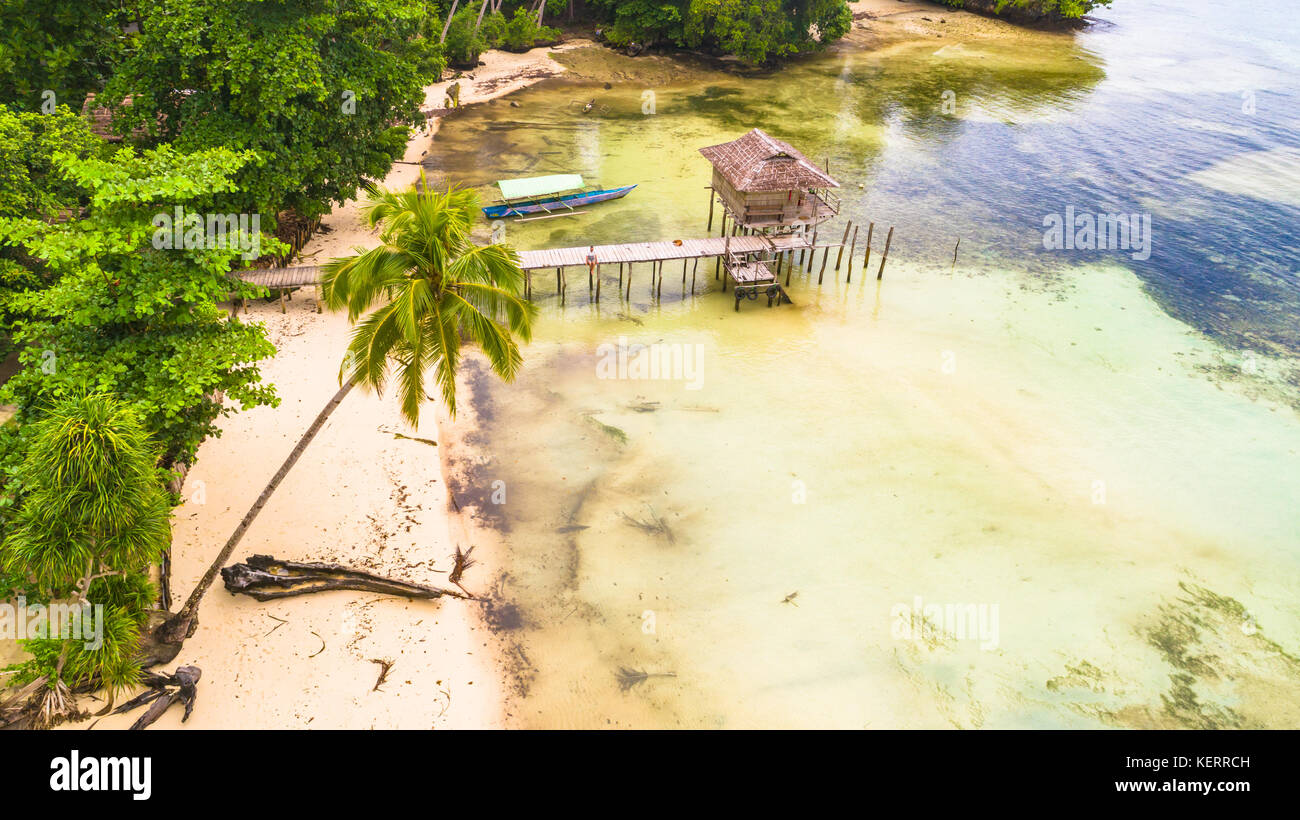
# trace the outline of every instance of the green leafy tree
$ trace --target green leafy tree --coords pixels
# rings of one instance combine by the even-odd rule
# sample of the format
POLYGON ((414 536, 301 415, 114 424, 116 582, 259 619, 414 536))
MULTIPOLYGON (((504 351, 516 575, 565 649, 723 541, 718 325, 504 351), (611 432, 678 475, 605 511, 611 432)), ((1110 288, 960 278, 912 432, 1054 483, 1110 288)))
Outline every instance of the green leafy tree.
POLYGON ((79 110, 87 93, 99 90, 108 79, 129 38, 123 30, 135 17, 119 0, 78 0, 74 2, 55 2, 51 0, 5 0, 0 6, 0 102, 25 111, 41 111, 46 103, 66 104, 79 110))
POLYGON ((498 43, 505 26, 504 16, 496 13, 487 17, 492 20, 487 27, 477 24, 478 12, 474 7, 466 6, 454 14, 448 27, 443 45, 445 55, 452 65, 460 67, 471 67, 475 65, 480 54, 498 43), (488 35, 494 38, 491 42, 488 35))
POLYGON ((593 6, 614 24, 606 37, 619 46, 634 41, 647 45, 662 43, 693 47, 716 47, 756 65, 799 52, 815 50, 843 36, 851 28, 851 14, 845 0, 594 0, 593 6))
MULTIPOLYGON (((62 106, 50 114, 21 113, 0 104, 0 217, 30 217, 46 220, 67 218, 77 213, 85 199, 85 192, 74 183, 57 173, 53 163, 57 152, 69 152, 80 158, 98 157, 106 153, 104 141, 90 132, 83 118, 62 106)), ((13 295, 47 287, 52 275, 41 262, 25 253, 22 248, 0 242, 0 354, 7 355, 11 348, 9 341, 15 322, 25 315, 10 308, 13 295)))
POLYGON ((535 16, 522 7, 516 9, 513 16, 503 30, 501 37, 501 44, 505 49, 518 52, 530 49, 540 40, 552 41, 559 38, 560 32, 556 29, 546 26, 539 26, 535 16))
MULTIPOLYGON (((122 397, 164 448, 165 462, 191 461, 200 442, 219 433, 214 420, 228 411, 214 394, 221 392, 244 407, 277 403, 272 389, 261 384, 257 362, 275 353, 262 329, 224 316, 217 303, 231 295, 254 297, 257 289, 229 277, 230 270, 255 237, 238 232, 220 238, 223 248, 201 231, 181 248, 166 249, 170 235, 156 224, 160 216, 211 212, 214 197, 234 189, 231 178, 251 157, 221 147, 186 156, 166 146, 139 154, 128 146, 106 160, 56 155, 60 172, 86 192, 88 205, 85 217, 57 223, 28 218, 0 218, 0 240, 23 248, 58 276, 48 288, 14 296, 14 307, 30 316, 17 330, 22 368, 0 391, 0 401, 18 405, 21 424, 40 418, 50 404, 87 386, 122 397)), ((263 248, 279 246, 271 238, 259 237, 263 248)))
POLYGON ((383 177, 404 151, 409 126, 421 123, 422 87, 441 73, 442 63, 438 41, 425 36, 426 9, 420 0, 157 0, 142 10, 143 34, 108 84, 105 101, 113 105, 132 94, 132 105, 120 108, 114 125, 124 134, 134 127, 148 128, 156 140, 170 142, 183 152, 222 146, 256 154, 237 174, 238 190, 223 198, 222 211, 274 215, 287 208, 311 218, 354 196, 363 181, 383 177))
POLYGON ((146 573, 170 543, 170 503, 157 466, 159 451, 129 406, 101 392, 60 399, 31 429, 31 445, 22 468, 26 492, 17 515, 0 546, 0 571, 19 584, 29 603, 66 603, 86 613, 81 631, 55 628, 54 619, 46 625, 46 635, 22 642, 31 657, 8 670, 14 673, 5 708, 31 708, 39 725, 48 726, 75 713, 72 690, 81 685, 101 686, 113 694, 135 683, 139 677, 138 638, 155 595, 146 573))
POLYGON ((1111 5, 1112 0, 942 0, 946 5, 956 8, 963 8, 1018 20, 1052 20, 1056 21, 1080 18, 1095 8, 1111 5))

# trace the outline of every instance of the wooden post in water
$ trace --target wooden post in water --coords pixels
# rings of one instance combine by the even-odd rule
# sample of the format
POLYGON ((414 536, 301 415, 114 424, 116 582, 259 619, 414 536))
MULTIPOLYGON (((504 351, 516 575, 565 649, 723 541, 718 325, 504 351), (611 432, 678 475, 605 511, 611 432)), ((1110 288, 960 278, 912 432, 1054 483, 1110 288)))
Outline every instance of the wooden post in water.
POLYGON ((621 293, 623 281, 623 262, 618 262, 619 287, 621 293))
POLYGON ((811 248, 808 250, 807 263, 805 267, 806 272, 810 273, 814 262, 819 226, 815 225, 814 228, 811 244, 811 248))
POLYGON ((887 258, 892 239, 893 227, 891 226, 888 232, 886 246, 883 253, 881 263, 878 272, 877 281, 881 280, 883 276, 883 272, 887 258))
POLYGON ((863 266, 864 273, 868 269, 870 257, 872 237, 874 229, 874 223, 870 221, 863 266))
POLYGON ((527 299, 531 300, 532 289, 531 288, 531 271, 525 271, 525 294, 527 299))
POLYGON ((560 296, 562 292, 561 281, 561 268, 557 267, 556 272, 557 296, 560 296))
POLYGON ((846 284, 851 283, 852 268, 856 245, 856 240, 858 233, 858 226, 855 225, 853 231, 849 254, 848 265, 846 273, 846 284))
POLYGON ((697 272, 699 258, 697 257, 693 266, 692 265, 691 284, 691 294, 694 295, 696 288, 696 270, 697 272))
POLYGON ((633 264, 629 262, 628 269, 626 291, 626 298, 630 304, 630 294, 632 283, 633 264))
POLYGON ((596 270, 595 293, 595 300, 598 304, 600 299, 601 287, 600 267, 597 263, 596 270))
POLYGON ((663 271, 663 263, 662 259, 659 263, 659 270, 655 298, 661 301, 662 295, 663 271))
POLYGON ((685 290, 686 277, 688 262, 684 257, 683 261, 682 284, 683 294, 685 290))
POLYGON ((708 223, 706 230, 706 232, 711 233, 712 224, 714 216, 715 198, 713 189, 710 186, 709 191, 709 197, 710 203, 708 223))
MULTIPOLYGON (((730 237, 727 238, 724 243, 724 252, 720 260, 729 262, 729 253, 730 237)), ((727 282, 725 272, 722 278, 722 291, 726 293, 727 282)))
POLYGON ((824 251, 821 266, 819 270, 818 285, 822 284, 822 278, 827 265, 829 254, 829 245, 824 251))
POLYGON ((950 268, 950 274, 954 272, 960 243, 960 238, 958 238, 955 245, 953 257, 952 261, 952 265, 950 268))
POLYGON ((837 255, 837 262, 835 267, 835 271, 839 270, 841 266, 844 250, 844 246, 848 239, 850 230, 852 223, 850 222, 846 224, 844 233, 842 237, 839 249, 837 255))

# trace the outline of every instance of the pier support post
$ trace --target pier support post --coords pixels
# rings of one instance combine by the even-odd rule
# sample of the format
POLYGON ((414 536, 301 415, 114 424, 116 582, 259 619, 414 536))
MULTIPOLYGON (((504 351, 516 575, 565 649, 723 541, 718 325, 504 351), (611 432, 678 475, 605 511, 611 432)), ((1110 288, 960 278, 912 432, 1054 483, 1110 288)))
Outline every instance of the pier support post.
POLYGON ((598 304, 600 299, 601 287, 600 266, 598 263, 596 267, 595 286, 595 300, 598 304))
POLYGON ((846 273, 846 284, 850 284, 851 280, 853 262, 856 246, 856 240, 858 233, 858 226, 855 225, 852 236, 849 253, 848 265, 846 273))
POLYGON ((870 259, 872 238, 874 229, 874 222, 870 222, 863 265, 864 276, 868 268, 870 259))
POLYGON ((878 272, 877 280, 880 281, 883 277, 883 272, 889 251, 890 246, 892 239, 893 227, 891 226, 888 233, 886 245, 882 257, 880 266, 878 272))
POLYGON ((709 200, 710 202, 708 224, 705 232, 711 233, 712 223, 714 218, 715 198, 713 189, 710 186, 709 191, 709 200))
POLYGON ((844 247, 848 239, 850 230, 852 223, 850 222, 846 224, 837 255, 837 262, 835 268, 836 273, 840 269, 844 251, 844 247))

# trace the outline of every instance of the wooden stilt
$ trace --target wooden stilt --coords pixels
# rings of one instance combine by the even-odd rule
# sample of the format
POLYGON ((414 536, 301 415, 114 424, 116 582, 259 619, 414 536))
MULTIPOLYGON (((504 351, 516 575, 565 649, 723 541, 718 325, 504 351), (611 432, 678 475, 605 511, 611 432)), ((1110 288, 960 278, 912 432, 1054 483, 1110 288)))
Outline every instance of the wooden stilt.
POLYGON ((850 247, 847 271, 846 272, 846 284, 850 284, 851 280, 853 262, 856 246, 856 240, 858 233, 858 226, 855 225, 852 236, 850 247))
POLYGON ((691 282, 691 294, 695 294, 696 282, 696 274, 698 267, 699 258, 697 256, 692 267, 691 282))
POLYGON ((630 294, 632 283, 633 264, 629 263, 628 266, 628 270, 626 290, 626 298, 630 304, 630 294))
POLYGON ((883 272, 887 258, 892 239, 893 227, 891 226, 888 232, 886 246, 883 253, 880 266, 878 272, 877 281, 881 280, 883 276, 883 272))
POLYGON ((713 189, 710 186, 709 191, 709 199, 710 203, 708 223, 706 231, 711 233, 712 224, 714 216, 715 198, 713 189))
POLYGON ((846 224, 845 230, 841 240, 840 246, 837 255, 837 262, 835 267, 835 271, 839 270, 841 266, 844 251, 844 247, 848 239, 852 222, 846 224))
POLYGON ((826 247, 823 252, 823 256, 821 266, 819 270, 818 281, 818 285, 822 284, 822 279, 827 265, 830 247, 826 247))
POLYGON ((595 301, 599 304, 601 288, 600 265, 599 267, 599 263, 596 267, 595 288, 595 301))
POLYGON ((960 238, 958 238, 954 247, 954 252, 952 262, 950 269, 950 273, 954 272, 955 268, 955 264, 957 260, 958 251, 960 244, 960 238))
POLYGON ((657 300, 661 300, 662 296, 663 270, 663 264, 662 260, 659 264, 659 271, 655 295, 657 300))
POLYGON ((864 275, 868 268, 870 259, 872 237, 874 229, 874 222, 870 222, 863 265, 864 275))
POLYGON ((683 259, 682 284, 683 293, 685 289, 686 278, 688 263, 687 259, 683 259))

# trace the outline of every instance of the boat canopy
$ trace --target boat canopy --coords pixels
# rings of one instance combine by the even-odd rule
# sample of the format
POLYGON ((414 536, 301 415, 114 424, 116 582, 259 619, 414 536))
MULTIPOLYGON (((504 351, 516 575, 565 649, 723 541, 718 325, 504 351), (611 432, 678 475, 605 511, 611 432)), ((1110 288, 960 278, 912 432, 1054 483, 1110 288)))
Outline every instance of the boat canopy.
POLYGON ((497 183, 504 199, 510 200, 536 198, 571 190, 581 189, 585 186, 581 175, 573 174, 543 176, 502 180, 497 183))

